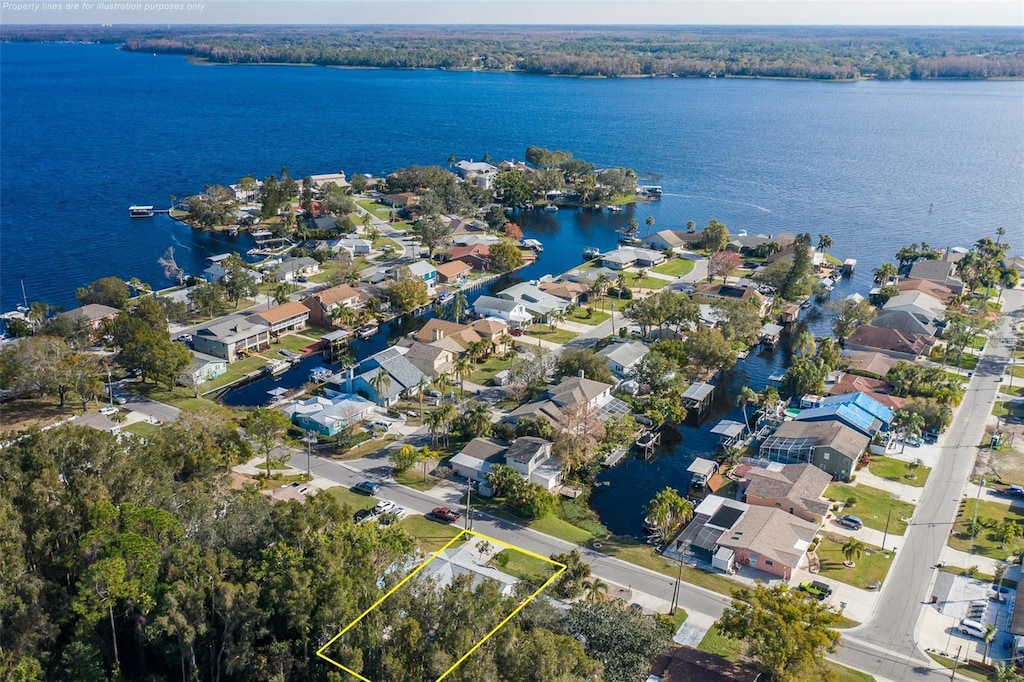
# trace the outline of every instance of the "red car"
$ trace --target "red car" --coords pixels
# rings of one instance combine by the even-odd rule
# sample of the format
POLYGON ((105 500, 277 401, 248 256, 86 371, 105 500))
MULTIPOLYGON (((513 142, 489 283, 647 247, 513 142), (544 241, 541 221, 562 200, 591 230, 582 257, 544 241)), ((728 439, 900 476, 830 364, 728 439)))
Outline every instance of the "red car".
POLYGON ((508 331, 511 336, 517 337, 524 336, 525 330, 521 328, 513 328, 508 331))
POLYGON ((431 516, 440 521, 447 523, 455 523, 461 518, 461 514, 452 510, 452 509, 444 507, 433 508, 431 516))

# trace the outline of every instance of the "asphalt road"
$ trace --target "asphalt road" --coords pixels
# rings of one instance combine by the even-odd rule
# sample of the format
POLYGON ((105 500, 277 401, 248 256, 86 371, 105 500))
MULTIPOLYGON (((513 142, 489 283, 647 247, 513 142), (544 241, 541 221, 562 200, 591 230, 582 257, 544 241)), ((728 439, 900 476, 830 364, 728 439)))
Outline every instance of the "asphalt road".
POLYGON ((904 545, 883 585, 878 606, 870 620, 843 635, 843 648, 835 655, 836 660, 881 678, 892 680, 930 680, 949 679, 950 673, 933 662, 917 646, 917 633, 931 595, 930 590, 936 575, 940 553, 950 534, 965 484, 971 472, 998 389, 1001 385, 998 381, 1010 356, 1011 322, 1016 320, 1024 306, 1024 291, 1009 291, 1006 296, 1005 310, 1012 316, 988 343, 941 450, 940 458, 930 477, 907 533, 904 545))
MULTIPOLYGON (((591 564, 593 574, 611 583, 634 589, 670 602, 675 583, 672 578, 586 548, 540 533, 503 519, 498 519, 479 512, 473 512, 473 530, 544 556, 579 549, 585 561, 591 564)), ((426 514, 436 506, 446 506, 436 498, 389 481, 389 468, 385 460, 379 467, 356 472, 341 464, 313 455, 310 460, 310 467, 315 474, 349 487, 368 478, 381 484, 377 497, 390 500, 416 513, 426 514)), ((725 596, 683 582, 679 605, 689 612, 698 612, 718 617, 729 602, 725 596)), ((291 462, 292 466, 304 470, 306 466, 306 453, 296 453, 291 462)), ((457 524, 463 526, 464 519, 457 524)))

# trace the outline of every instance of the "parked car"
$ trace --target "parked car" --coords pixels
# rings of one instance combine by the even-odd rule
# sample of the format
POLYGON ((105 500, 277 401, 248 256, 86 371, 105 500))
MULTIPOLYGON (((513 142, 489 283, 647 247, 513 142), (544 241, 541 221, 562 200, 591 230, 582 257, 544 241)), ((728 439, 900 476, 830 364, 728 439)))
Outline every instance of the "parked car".
POLYGON ((808 580, 810 581, 804 581, 799 584, 799 589, 813 596, 815 596, 820 600, 824 600, 832 595, 832 588, 828 585, 822 582, 808 580))
POLYGON ((524 336, 525 330, 521 328, 511 328, 508 332, 511 336, 517 337, 524 336))
POLYGON ((356 523, 363 521, 375 515, 373 509, 362 509, 357 511, 356 511, 353 518, 356 523))
POLYGON ((863 526, 863 521, 858 517, 851 515, 843 515, 836 521, 840 525, 855 530, 860 530, 863 526))
POLYGON ((384 514, 393 511, 397 506, 394 502, 386 500, 382 500, 376 504, 373 510, 375 514, 384 514))
POLYGON ((354 492, 367 495, 375 495, 379 488, 379 484, 369 481, 364 481, 353 486, 351 490, 354 492))
POLYGON ((379 429, 384 431, 388 431, 393 425, 393 423, 388 421, 382 420, 374 420, 370 425, 370 429, 379 429))
POLYGON ((961 621, 958 629, 961 633, 979 638, 979 639, 984 638, 986 628, 984 624, 976 620, 965 619, 961 621))
POLYGON ((120 405, 124 405, 128 402, 128 398, 122 394, 114 393, 112 397, 115 402, 120 405))
POLYGON ((110 416, 118 413, 118 408, 110 406, 106 407, 100 409, 99 413, 105 416, 110 416))
POLYGON ((449 508, 443 507, 433 508, 430 515, 437 520, 446 523, 455 523, 461 518, 461 514, 449 508))
POLYGON ((1013 484, 1015 485, 1011 485, 1006 489, 1005 494, 1011 496, 1024 496, 1024 486, 1013 484))
POLYGON ((186 344, 191 344, 193 340, 192 334, 186 333, 178 336, 176 340, 186 344))

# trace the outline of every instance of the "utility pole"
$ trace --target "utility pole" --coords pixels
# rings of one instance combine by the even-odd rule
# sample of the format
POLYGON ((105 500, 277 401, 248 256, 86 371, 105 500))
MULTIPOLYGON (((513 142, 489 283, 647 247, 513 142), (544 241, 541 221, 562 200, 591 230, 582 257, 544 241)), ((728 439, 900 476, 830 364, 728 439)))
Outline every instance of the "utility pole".
POLYGON ((882 549, 884 550, 886 546, 887 535, 891 516, 891 506, 887 513, 887 518, 883 538, 882 549))
POLYGON ((976 503, 971 526, 969 530, 971 539, 970 548, 970 554, 973 554, 974 544, 974 540, 976 533, 976 523, 981 491, 986 486, 986 481, 983 476, 980 480, 978 491, 976 497, 976 503))
POLYGON ((676 546, 676 550, 679 554, 679 564, 677 578, 674 587, 670 611, 669 616, 674 615, 678 604, 678 598, 680 589, 682 568, 683 568, 683 555, 681 549, 682 542, 678 539, 675 544, 676 546))
POLYGON ((305 439, 307 447, 307 482, 311 480, 311 446, 313 438, 308 430, 306 430, 306 435, 305 439))
POLYGON ((112 385, 111 372, 109 362, 106 367, 108 378, 107 386, 108 400, 108 406, 113 408, 113 396, 112 398, 113 390, 112 385))
POLYGON ((471 518, 471 501, 472 483, 472 479, 467 479, 467 492, 466 511, 465 530, 470 530, 472 525, 471 518))
POLYGON ((956 658, 954 659, 954 663, 951 674, 951 680, 955 679, 956 670, 959 662, 960 652, 961 654, 962 645, 958 646, 958 650, 956 658))

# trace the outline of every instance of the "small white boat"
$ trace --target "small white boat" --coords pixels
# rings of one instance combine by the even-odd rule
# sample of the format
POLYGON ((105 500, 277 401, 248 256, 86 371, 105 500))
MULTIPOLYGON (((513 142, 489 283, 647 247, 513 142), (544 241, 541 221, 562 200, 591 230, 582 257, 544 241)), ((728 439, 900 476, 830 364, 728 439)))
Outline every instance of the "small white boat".
POLYGON ((309 374, 310 380, 319 383, 325 382, 334 373, 329 368, 323 367, 318 367, 311 370, 309 374))
POLYGON ((291 363, 285 360, 271 360, 266 366, 265 371, 274 376, 281 374, 291 366, 291 363))
POLYGON ((372 337, 379 330, 379 326, 375 324, 368 324, 356 329, 355 333, 359 338, 368 339, 372 337))
POLYGON ((595 258, 600 255, 600 249, 596 247, 586 247, 583 251, 583 257, 588 260, 595 258))
POLYGON ((544 251, 542 243, 538 240, 534 239, 523 239, 521 243, 524 247, 529 248, 539 253, 544 251))
POLYGON ((554 213, 552 212, 556 212, 560 209, 558 207, 552 204, 549 204, 544 207, 543 211, 554 213))
POLYGON ((621 206, 613 205, 609 205, 604 209, 609 213, 618 213, 623 210, 621 206))
POLYGON ((437 299, 437 303, 442 305, 446 305, 452 302, 455 298, 455 294, 449 291, 444 293, 437 299))

